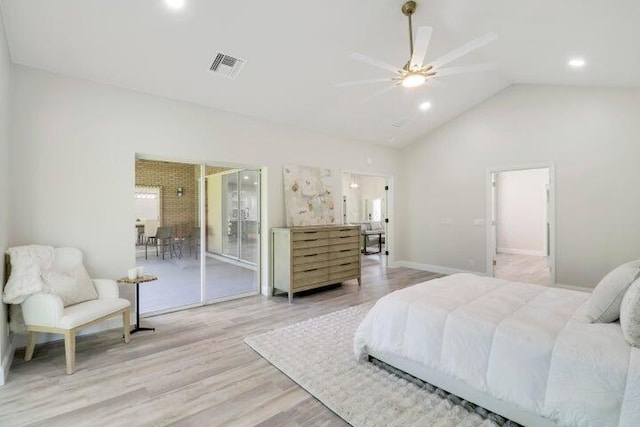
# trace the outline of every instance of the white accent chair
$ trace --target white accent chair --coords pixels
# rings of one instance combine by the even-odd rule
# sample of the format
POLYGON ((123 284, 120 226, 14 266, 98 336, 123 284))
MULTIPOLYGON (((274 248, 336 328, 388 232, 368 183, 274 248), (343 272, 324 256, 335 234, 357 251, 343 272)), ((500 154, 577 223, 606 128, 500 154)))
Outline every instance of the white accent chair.
MULTIPOLYGON (((114 280, 100 279, 91 279, 98 294, 98 298, 71 305, 65 307, 61 298, 57 295, 49 293, 39 293, 29 296, 21 305, 23 315, 28 334, 28 342, 25 354, 25 361, 30 361, 33 355, 38 332, 63 334, 65 342, 66 370, 68 375, 75 371, 75 340, 77 331, 110 318, 121 316, 123 320, 123 332, 125 344, 130 342, 130 303, 127 299, 119 298, 118 284, 114 280)), ((82 262, 83 255, 80 250, 73 248, 55 248, 52 270, 61 273, 68 274, 79 269, 84 269, 82 262)))

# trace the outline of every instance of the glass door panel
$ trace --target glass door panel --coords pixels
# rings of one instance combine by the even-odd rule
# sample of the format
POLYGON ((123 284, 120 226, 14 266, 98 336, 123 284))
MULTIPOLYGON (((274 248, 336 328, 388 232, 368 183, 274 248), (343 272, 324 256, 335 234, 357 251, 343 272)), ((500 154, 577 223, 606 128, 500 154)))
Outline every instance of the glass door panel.
POLYGON ((239 202, 240 212, 239 216, 240 224, 240 260, 256 265, 258 257, 258 229, 259 219, 258 215, 259 211, 259 176, 258 171, 252 170, 244 170, 239 173, 240 177, 240 191, 239 202))
POLYGON ((223 223, 222 252, 225 255, 236 258, 239 258, 239 244, 238 240, 239 234, 239 223, 238 219, 239 215, 238 198, 238 172, 224 174, 222 177, 222 195, 223 223))
POLYGON ((259 170, 235 170, 206 166, 206 193, 204 223, 206 232, 205 269, 205 303, 225 298, 254 293, 259 290, 259 251, 260 243, 259 226, 260 212, 259 197, 260 193, 259 170))
POLYGON ((155 188, 158 199, 153 212, 146 210, 139 214, 143 223, 143 232, 136 250, 136 265, 144 268, 144 273, 158 277, 156 281, 140 285, 139 294, 140 311, 142 315, 196 305, 202 302, 201 285, 201 267, 199 231, 200 221, 199 203, 200 199, 199 181, 201 165, 184 163, 147 160, 136 160, 136 185, 155 188), (147 217, 152 217, 152 225, 147 217))

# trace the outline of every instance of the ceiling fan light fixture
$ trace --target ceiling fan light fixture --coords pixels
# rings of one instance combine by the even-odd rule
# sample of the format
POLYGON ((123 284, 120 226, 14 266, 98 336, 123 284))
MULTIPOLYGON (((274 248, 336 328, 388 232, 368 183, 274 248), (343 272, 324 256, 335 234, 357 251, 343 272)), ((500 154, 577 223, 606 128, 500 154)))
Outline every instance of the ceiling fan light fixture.
POLYGON ((176 10, 180 10, 184 8, 185 6, 185 0, 165 0, 165 4, 171 9, 176 10))
POLYGON ((402 86, 407 88, 411 88, 420 86, 424 84, 426 80, 426 78, 423 74, 419 73, 410 73, 403 77, 401 82, 402 86))
POLYGON ((572 58, 568 63, 568 65, 572 68, 576 69, 583 68, 586 64, 586 63, 585 59, 581 58, 572 58))

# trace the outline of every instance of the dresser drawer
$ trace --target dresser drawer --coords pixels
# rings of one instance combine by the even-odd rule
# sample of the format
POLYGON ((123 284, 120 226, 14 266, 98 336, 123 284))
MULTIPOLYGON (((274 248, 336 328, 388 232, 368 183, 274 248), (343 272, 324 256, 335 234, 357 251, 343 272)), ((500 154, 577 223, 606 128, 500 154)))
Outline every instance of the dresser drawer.
POLYGON ((356 269, 347 270, 345 271, 333 272, 329 274, 329 279, 330 283, 337 283, 348 280, 354 279, 360 277, 360 270, 356 269))
POLYGON ((296 263, 294 259, 294 263, 292 269, 294 273, 301 272, 309 271, 314 269, 325 268, 329 266, 329 260, 321 260, 313 262, 301 263, 296 263))
POLYGON ((321 253, 314 252, 316 253, 305 254, 307 255, 295 256, 294 254, 293 260, 294 272, 297 266, 306 265, 312 263, 324 262, 326 263, 329 259, 329 254, 325 252, 321 253))
POLYGON ((354 235, 356 236, 351 236, 333 237, 328 239, 330 245, 347 245, 347 244, 351 246, 359 244, 359 235, 354 235))
POLYGON ((305 287, 314 284, 325 282, 328 280, 329 273, 328 272, 328 267, 322 268, 316 268, 298 272, 293 272, 293 280, 292 287, 293 289, 305 287))
POLYGON ((360 229, 358 228, 345 228, 343 229, 330 230, 329 233, 329 238, 337 238, 358 236, 360 233, 360 229))
POLYGON ((360 255, 360 250, 356 248, 355 250, 352 245, 348 245, 350 246, 347 248, 336 251, 329 253, 329 258, 330 260, 343 258, 355 258, 357 259, 360 255))
POLYGON ((293 241, 293 246, 294 252, 296 249, 313 248, 320 247, 329 245, 329 240, 326 238, 310 238, 306 240, 293 241))
POLYGON ((326 239, 328 236, 328 231, 324 231, 320 230, 321 231, 298 231, 292 234, 292 239, 295 243, 295 241, 300 241, 318 239, 326 239))
POLYGON ((329 267, 330 273, 333 273, 342 271, 346 271, 356 269, 356 271, 359 267, 359 263, 357 260, 352 262, 344 261, 346 262, 341 262, 338 260, 332 260, 331 263, 332 263, 329 267))
POLYGON ((314 247, 300 248, 293 249, 292 253, 294 258, 301 257, 309 255, 321 254, 325 254, 329 252, 331 248, 325 245, 325 246, 314 247))

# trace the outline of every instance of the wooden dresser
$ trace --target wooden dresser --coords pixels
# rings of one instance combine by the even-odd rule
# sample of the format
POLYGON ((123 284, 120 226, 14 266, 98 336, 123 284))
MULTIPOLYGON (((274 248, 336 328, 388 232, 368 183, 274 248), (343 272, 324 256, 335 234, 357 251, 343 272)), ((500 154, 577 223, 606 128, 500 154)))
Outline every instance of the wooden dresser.
POLYGON ((290 303, 294 293, 341 282, 356 278, 361 285, 360 226, 314 226, 283 228, 272 228, 272 281, 274 293, 278 290, 287 292, 290 303))

